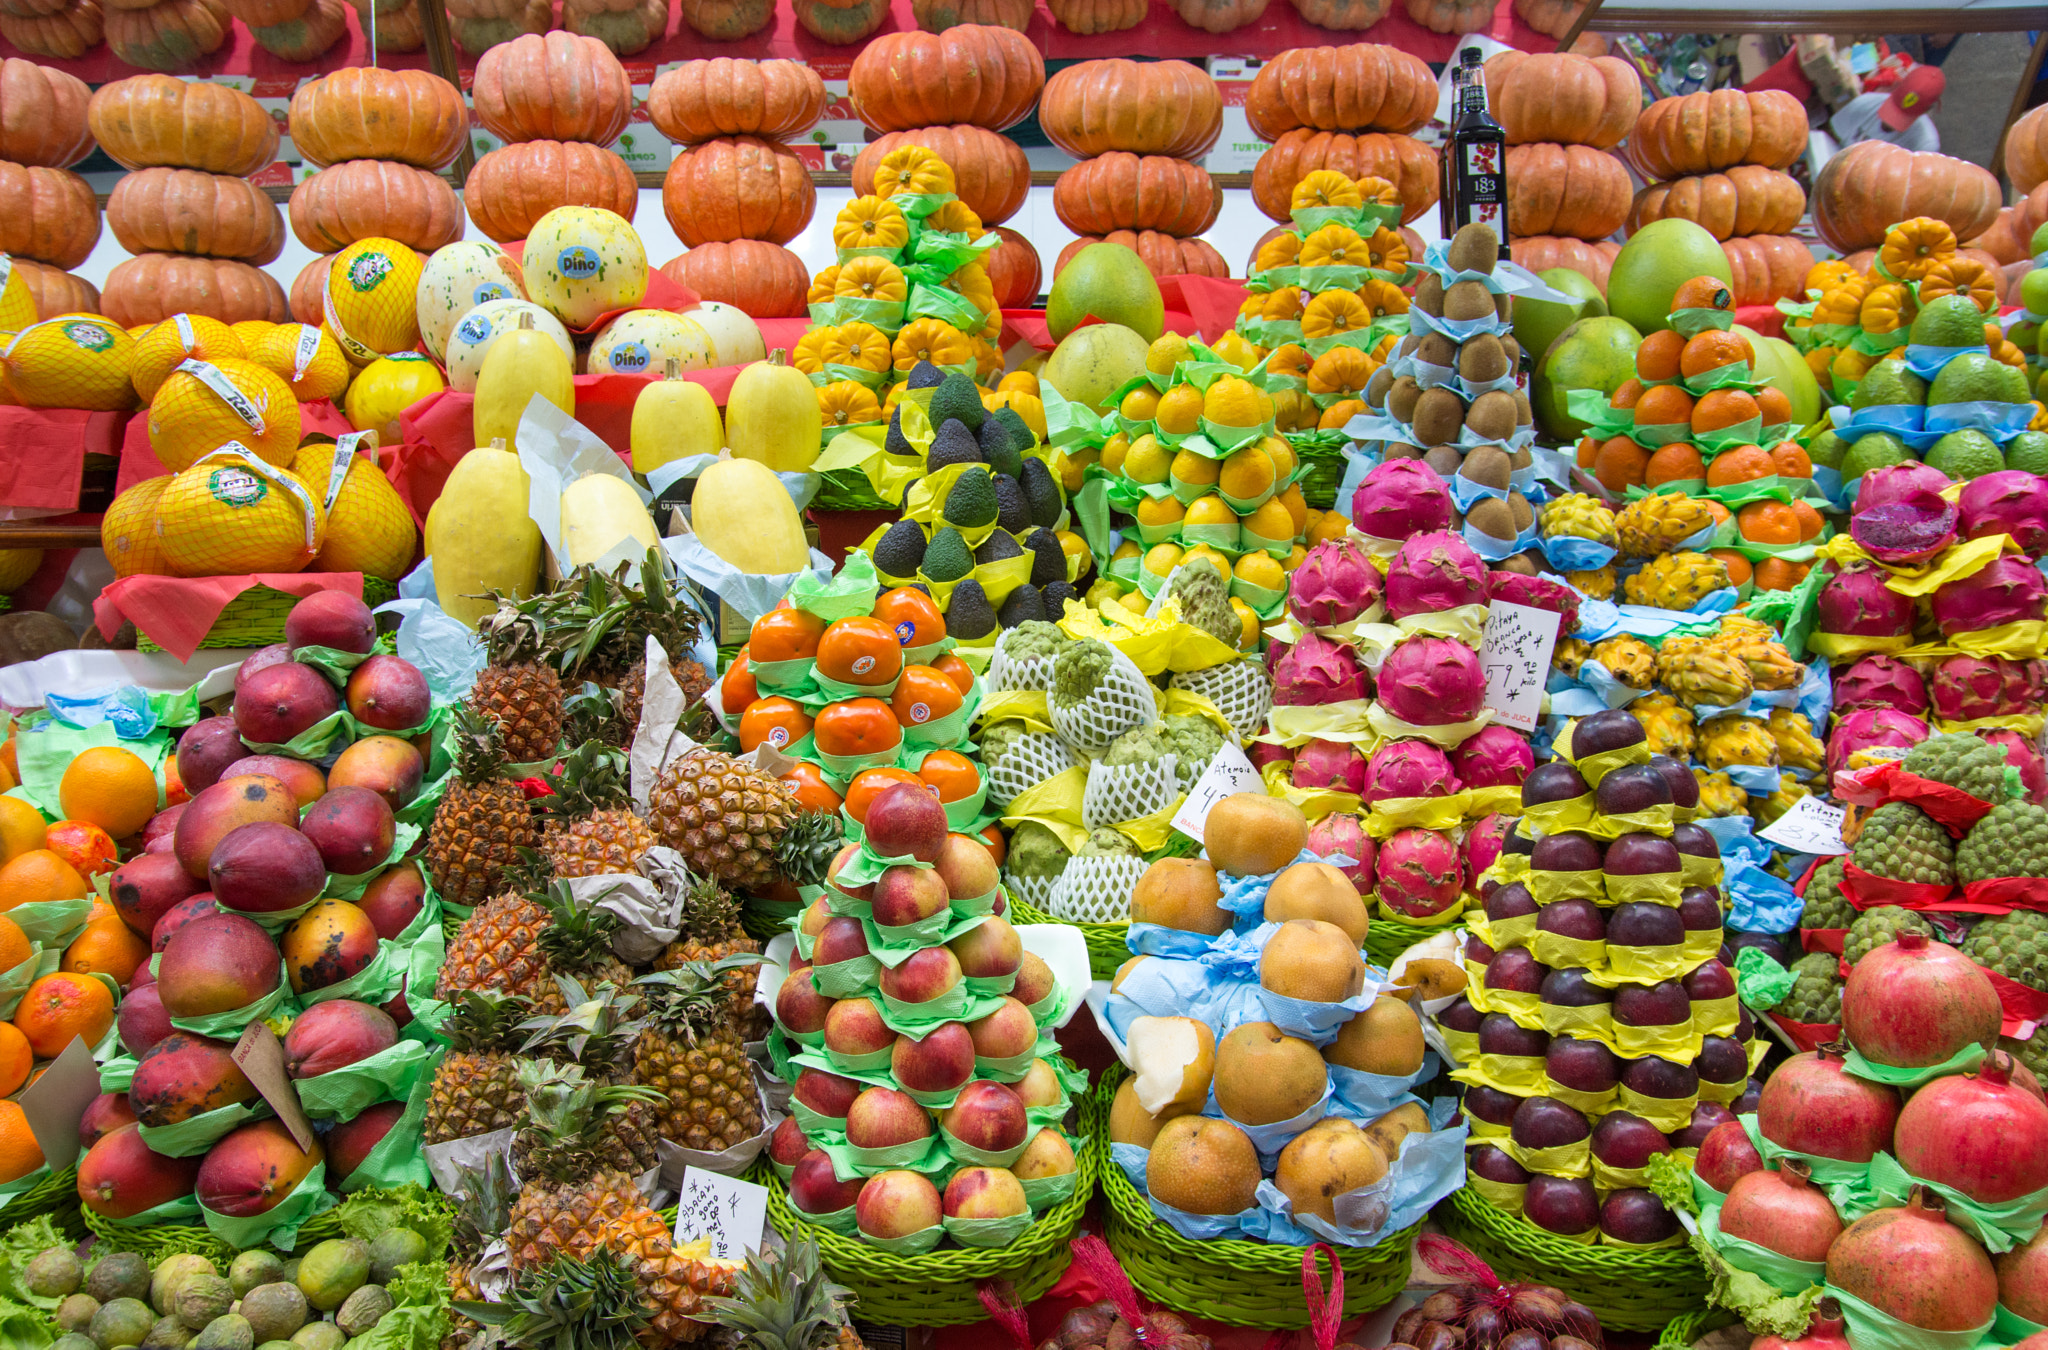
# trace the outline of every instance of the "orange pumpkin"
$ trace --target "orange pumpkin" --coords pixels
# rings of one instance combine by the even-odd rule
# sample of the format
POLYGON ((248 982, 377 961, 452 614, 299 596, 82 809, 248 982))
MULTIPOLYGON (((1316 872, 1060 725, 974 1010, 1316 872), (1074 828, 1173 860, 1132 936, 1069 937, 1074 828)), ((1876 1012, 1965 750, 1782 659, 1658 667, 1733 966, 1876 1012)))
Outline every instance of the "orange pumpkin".
POLYGON ((1148 11, 1147 0, 1046 0, 1048 10, 1054 20, 1067 31, 1082 35, 1091 35, 1125 30, 1142 22, 1148 11))
POLYGON ((311 163, 324 166, 352 159, 394 160, 424 169, 441 169, 454 162, 468 135, 468 119, 461 92, 448 81, 427 71, 348 67, 311 80, 299 88, 289 105, 292 142, 311 163))
POLYGON ((131 170, 157 166, 190 168, 244 177, 274 162, 279 139, 278 125, 255 99, 226 85, 177 79, 164 75, 143 75, 104 85, 93 94, 88 106, 88 124, 95 139, 118 163, 131 170))
POLYGON ((1403 205, 1403 221, 1416 219, 1435 206, 1439 194, 1437 154, 1433 149, 1406 135, 1372 133, 1357 135, 1300 128, 1283 133, 1255 164, 1252 187, 1255 204, 1274 221, 1289 220, 1293 186, 1316 169, 1333 169, 1353 178, 1376 176, 1394 184, 1403 205))
POLYGON ((111 269, 102 294, 101 313, 124 327, 155 323, 178 313, 203 314, 230 324, 253 319, 284 323, 289 316, 285 294, 276 281, 259 268, 238 261, 149 252, 126 260, 111 269))
POLYGON ((1034 8, 1033 0, 911 0, 913 20, 923 32, 937 34, 962 25, 980 25, 997 26, 1022 32, 1027 28, 1034 8))
POLYGON ((2022 194, 2028 194, 2043 181, 2048 181, 2048 104, 2030 110, 2012 124, 2006 135, 2004 167, 2015 188, 2022 194))
POLYGON ((610 8, 611 0, 562 0, 562 27, 570 33, 597 39, 616 56, 632 55, 643 50, 665 31, 668 11, 665 0, 630 0, 622 7, 610 8))
POLYGON ((1785 235, 1760 235, 1723 241, 1723 248, 1729 262, 1733 279, 1730 289, 1737 306, 1766 305, 1782 298, 1802 298, 1807 273, 1812 267, 1812 252, 1801 240, 1785 235))
POLYGON ((815 193, 807 167, 785 144, 756 136, 721 137, 677 153, 662 185, 664 211, 678 238, 689 248, 710 241, 755 238, 784 245, 806 227, 815 207, 815 193))
POLYGON ((77 266, 89 256, 100 235, 100 214, 92 188, 81 176, 68 170, 0 162, 0 252, 43 262, 65 269, 77 266))
POLYGON ((1404 0, 1404 6, 1410 18, 1433 33, 1460 34, 1479 31, 1490 23, 1494 9, 1493 0, 1404 0))
POLYGON ((680 0, 679 9, 684 23, 694 32, 713 41, 736 41, 761 30, 772 22, 774 14, 773 0, 680 0))
POLYGON ((954 170, 956 195, 987 225, 992 226, 1013 217, 1029 196, 1030 166, 1023 149, 1010 138, 977 126, 961 124, 890 132, 867 144, 856 158, 851 172, 855 192, 864 194, 875 193, 875 172, 884 156, 904 145, 924 145, 954 170))
POLYGON ((672 140, 692 145, 727 135, 751 134, 784 141, 808 131, 822 116, 827 99, 823 81, 810 66, 795 60, 750 61, 721 58, 687 61, 657 77, 646 101, 649 115, 656 128, 672 140))
POLYGON ((0 61, 0 159, 34 167, 67 168, 91 154, 94 144, 85 113, 92 93, 82 80, 67 73, 12 56, 0 61))
MULTIPOLYGON (((271 26, 251 28, 251 34, 259 46, 274 56, 286 61, 303 62, 315 60, 335 45, 348 31, 348 5, 342 0, 314 0, 300 15, 271 26)), ((393 52, 410 49, 386 39, 389 31, 399 27, 395 23, 388 26, 381 17, 378 26, 379 48, 384 51, 393 52)), ((423 45, 423 33, 413 47, 423 45)))
POLYGON ((489 130, 507 142, 548 139, 609 145, 624 131, 634 106, 629 77, 616 56, 598 39, 557 31, 542 35, 529 33, 490 48, 477 60, 471 94, 478 120, 489 130))
POLYGON ((1036 47, 1018 31, 989 25, 961 25, 939 33, 891 33, 868 44, 855 59, 848 75, 848 94, 856 116, 874 130, 884 132, 960 122, 999 131, 1018 123, 1032 110, 1045 83, 1044 63, 1036 47))
POLYGON ((1337 346, 1325 352, 1312 363, 1306 381, 1308 391, 1312 394, 1352 393, 1362 389, 1370 379, 1377 364, 1369 355, 1355 347, 1337 346))
POLYGON ((860 0, 845 9, 823 0, 792 0, 792 11, 800 26, 814 38, 831 45, 844 46, 861 42, 879 29, 889 15, 889 0, 860 0))
POLYGON ((999 227, 995 231, 1002 241, 999 247, 982 256, 997 304, 1001 308, 1028 308, 1038 293, 1042 278, 1042 266, 1038 252, 1026 236, 1006 227, 999 227))
POLYGON ((124 175, 116 184, 106 206, 106 220, 120 245, 130 253, 167 252, 239 259, 260 265, 275 261, 282 249, 285 231, 281 212, 262 189, 242 178, 160 167, 124 175))
POLYGON ((823 423, 835 427, 880 420, 881 414, 879 403, 872 391, 854 380, 841 380, 819 387, 816 395, 823 423))
POLYGON ((1511 236, 1566 235, 1591 240, 1603 239, 1618 230, 1628 215, 1632 188, 1626 168, 1614 156, 1587 146, 1544 144, 1511 146, 1505 159, 1509 178, 1517 185, 1508 202, 1508 229, 1511 236))
POLYGON ((1849 146, 1831 158, 1815 178, 1811 199, 1814 226, 1823 240, 1840 252, 1847 253, 1881 243, 1890 224, 1925 215, 1946 222, 1959 240, 1982 234, 1996 219, 2003 197, 1994 175, 1975 164, 1929 152, 1915 152, 1880 141, 1865 141, 1849 146))
POLYGON ((501 244, 524 239, 541 217, 557 207, 574 205, 603 208, 632 221, 638 204, 638 185, 633 173, 622 158, 603 145, 535 139, 506 145, 483 156, 471 169, 463 196, 470 218, 486 236, 501 244))
MULTIPOLYGON (((1561 39, 1573 28, 1585 7, 1584 0, 1513 0, 1512 12, 1534 30, 1552 38, 1561 39)), ((1585 34, 1575 46, 1583 45, 1589 38, 1596 43, 1600 42, 1598 35, 1585 34)))
POLYGON ((103 38, 103 17, 99 0, 71 0, 55 12, 31 17, 20 17, 0 12, 0 36, 27 56, 55 59, 76 59, 100 44, 103 38))
POLYGON ((1320 27, 1345 31, 1370 29, 1386 16, 1391 6, 1391 0, 1291 0, 1297 12, 1306 21, 1320 27))
POLYGON ((942 367, 955 366, 974 359, 974 351, 966 335, 952 325, 933 318, 919 318, 908 324, 896 338, 892 350, 893 361, 896 369, 907 374, 922 360, 942 367))
POLYGON ((232 26, 226 12, 212 0, 164 0, 146 9, 109 8, 104 15, 104 39, 111 54, 128 64, 147 71, 169 72, 187 69, 219 49, 225 43, 232 26))
POLYGON ((1419 57, 1381 43, 1342 46, 1315 46, 1285 50, 1261 67, 1246 94, 1245 111, 1253 132, 1266 140, 1277 140, 1283 133, 1299 128, 1332 131, 1376 131, 1410 132, 1430 122, 1438 101, 1438 81, 1419 57))
POLYGON ((554 22, 554 11, 550 0, 512 0, 508 3, 492 0, 473 5, 470 0, 447 0, 450 31, 455 44, 472 55, 480 55, 501 44, 508 43, 523 35, 545 34, 554 22))
POLYGON ((420 11, 419 0, 403 0, 402 4, 389 12, 378 14, 376 25, 376 48, 378 52, 404 53, 421 50, 425 44, 425 21, 420 11))
POLYGON ((1997 288, 1992 270, 1975 258, 1958 256, 1941 260, 1920 279, 1919 302, 1925 304, 1946 295, 1963 295, 1987 313, 1995 311, 1998 301, 1997 288))
POLYGON ((100 290, 83 279, 55 267, 25 259, 15 259, 13 264, 17 275, 21 276, 33 297, 38 315, 46 317, 69 313, 99 313, 101 306, 100 290))
POLYGON ((660 271, 704 300, 730 304, 754 318, 802 317, 806 312, 806 294, 810 280, 800 257, 781 246, 761 240, 707 241, 663 265, 660 271))
POLYGON ((1992 225, 1985 233, 1965 242, 1970 246, 1988 252, 2003 266, 2031 261, 2028 249, 2030 238, 2022 238, 2016 233, 2021 214, 2020 207, 2003 207, 1992 225))
POLYGON ((1269 0, 1170 0, 1173 9, 1180 18, 1191 27, 1213 34, 1223 34, 1256 22, 1264 15, 1269 0))
POLYGON ((1052 75, 1046 82, 1038 110, 1040 124, 1054 144, 1079 160, 1113 151, 1197 159, 1213 146, 1221 131, 1222 101, 1216 82, 1197 66, 1178 60, 1140 62, 1116 58, 1076 63, 1052 75))
POLYGON ((312 8, 308 0, 219 0, 221 8, 253 31, 259 28, 273 26, 300 19, 312 8))
POLYGON ((1054 209, 1061 222, 1077 234, 1103 234, 1113 230, 1154 230, 1182 237, 1197 236, 1213 224, 1222 206, 1222 190, 1203 167, 1187 161, 1161 156, 1140 156, 1124 152, 1112 152, 1083 162, 1063 172, 1054 187, 1054 209))
POLYGON ((868 249, 898 250, 908 242, 908 223, 898 205, 886 199, 870 195, 857 198, 840 211, 834 223, 832 234, 835 247, 841 250, 868 249))
POLYGON ((289 212, 293 233, 307 248, 320 253, 336 252, 359 239, 374 236, 391 238, 426 253, 462 237, 462 210, 452 188, 439 175, 396 162, 354 159, 325 169, 302 181, 291 193, 289 212))
POLYGON ((1514 238, 1510 244, 1511 259, 1519 265, 1536 272, 1562 267, 1580 272, 1605 292, 1610 268, 1621 247, 1612 241, 1587 242, 1574 238, 1546 235, 1514 238))
POLYGON ((1788 167, 1806 149, 1809 131, 1805 109, 1797 99, 1781 91, 1720 90, 1658 99, 1640 114, 1630 141, 1633 156, 1649 178, 1665 179, 1720 170, 1744 163, 1777 169, 1788 167))
POLYGON ((1688 177, 1650 186, 1637 193, 1628 214, 1627 227, 1632 232, 1655 220, 1675 218, 1693 221, 1723 241, 1733 237, 1763 234, 1782 235, 1796 228, 1805 210, 1805 193, 1796 179, 1785 173, 1752 165, 1736 165, 1723 172, 1688 177))
POLYGON ((1641 82, 1633 66, 1613 57, 1588 58, 1564 53, 1529 54, 1511 50, 1495 54, 1484 66, 1489 103, 1510 144, 1545 142, 1586 145, 1610 150, 1628 136, 1641 109, 1641 82))
POLYGON ((324 299, 329 271, 335 254, 329 254, 316 257, 301 269, 293 281, 288 295, 291 320, 313 327, 319 327, 324 321, 324 299))

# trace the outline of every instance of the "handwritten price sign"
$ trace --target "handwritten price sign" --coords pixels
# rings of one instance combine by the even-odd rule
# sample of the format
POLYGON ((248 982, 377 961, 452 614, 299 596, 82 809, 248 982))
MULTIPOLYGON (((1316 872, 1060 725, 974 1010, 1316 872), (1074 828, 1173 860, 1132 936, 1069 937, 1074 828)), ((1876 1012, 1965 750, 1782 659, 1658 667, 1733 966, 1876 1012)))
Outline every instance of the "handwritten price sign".
POLYGON ((760 1185, 690 1167, 683 1174, 674 1239, 678 1245, 702 1238, 710 1239, 710 1259, 739 1261, 760 1246, 766 1221, 767 1190, 760 1185))
POLYGON ((1553 649, 1557 641, 1561 615, 1549 611, 1497 600, 1490 602, 1480 657, 1486 680, 1485 706, 1494 711, 1498 722, 1528 733, 1537 729, 1553 649))

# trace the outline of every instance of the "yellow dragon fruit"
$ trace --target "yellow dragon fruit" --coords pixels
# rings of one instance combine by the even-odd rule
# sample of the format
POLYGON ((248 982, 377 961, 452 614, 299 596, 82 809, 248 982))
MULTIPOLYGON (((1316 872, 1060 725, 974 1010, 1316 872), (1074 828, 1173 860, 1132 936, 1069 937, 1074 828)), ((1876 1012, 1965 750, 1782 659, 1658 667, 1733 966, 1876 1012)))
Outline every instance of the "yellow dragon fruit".
POLYGON ((1770 625, 1744 615, 1731 615, 1724 618, 1713 644, 1739 659, 1748 667, 1755 689, 1768 691, 1795 688, 1803 678, 1806 671, 1790 655, 1770 625))
POLYGON ((1668 693, 1659 691, 1644 696, 1628 705, 1628 711, 1636 717, 1643 727, 1650 752, 1683 761, 1690 760, 1696 748, 1697 741, 1693 714, 1668 693))
POLYGON ((1812 795, 1810 790, 1795 780, 1784 778, 1778 791, 1767 797, 1753 797, 1749 799, 1750 811, 1760 827, 1772 824, 1784 814, 1798 799, 1812 795))
POLYGON ((1730 707, 1744 702, 1755 690, 1747 665, 1726 652, 1715 648, 1704 637, 1680 636, 1666 639, 1661 645, 1658 654, 1658 678, 1677 699, 1688 706, 1730 707))
POLYGON ((1592 645, 1582 639, 1568 637, 1558 641, 1553 650, 1553 667, 1570 677, 1576 678, 1583 663, 1592 656, 1592 645))
POLYGON ((1711 592, 1731 585, 1726 565, 1717 558, 1691 550, 1657 555, 1637 573, 1624 579, 1624 592, 1628 603, 1686 612, 1711 592))
POLYGON ((1632 635, 1623 634, 1603 640, 1592 648, 1592 657, 1603 664, 1621 683, 1632 688, 1646 690, 1655 683, 1656 653, 1645 641, 1632 635))
POLYGON ((1748 796, 1725 772, 1709 772, 1696 768, 1692 770, 1700 790, 1699 813, 1706 816, 1719 817, 1747 815, 1748 796))
POLYGON ((1768 729, 1777 746, 1779 763, 1785 767, 1816 773, 1821 771, 1825 756, 1825 746, 1815 735, 1809 720, 1805 715, 1788 708, 1773 708, 1767 722, 1768 729))
POLYGON ((1567 582, 1591 598, 1598 600, 1610 600, 1614 597, 1617 583, 1615 566, 1611 563, 1597 569, 1564 573, 1567 582))
POLYGON ((1746 716, 1728 715, 1709 720, 1699 730, 1701 759, 1710 769, 1719 770, 1735 765, 1771 767, 1778 763, 1778 747, 1765 720, 1746 716))
POLYGON ((1628 504, 1615 517, 1617 542, 1622 552, 1631 557, 1652 558, 1665 553, 1715 522, 1706 502, 1679 494, 1659 494, 1644 497, 1628 504))
POLYGON ((1573 493, 1558 497, 1544 506, 1541 515, 1541 531, 1547 537, 1572 537, 1588 539, 1613 545, 1616 539, 1616 515, 1610 508, 1589 494, 1573 493))

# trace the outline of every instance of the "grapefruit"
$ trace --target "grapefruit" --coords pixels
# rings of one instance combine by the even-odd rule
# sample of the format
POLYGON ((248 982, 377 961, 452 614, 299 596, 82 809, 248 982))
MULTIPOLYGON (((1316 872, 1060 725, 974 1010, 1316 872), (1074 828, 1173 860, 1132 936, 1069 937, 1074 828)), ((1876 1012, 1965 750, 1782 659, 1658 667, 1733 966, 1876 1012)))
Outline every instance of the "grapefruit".
POLYGON ((1567 328, 1545 352, 1532 381, 1531 400, 1537 422, 1549 435, 1569 442, 1583 433, 1588 425, 1568 413, 1567 391, 1590 388, 1608 395, 1634 375, 1636 350, 1643 340, 1637 329, 1623 319, 1611 316, 1596 316, 1578 320, 1567 328))
POLYGON ((1081 328, 1062 339, 1045 367, 1045 377, 1064 398, 1104 412, 1115 390, 1143 372, 1148 343, 1142 335, 1123 324, 1104 322, 1081 328))
POLYGON ((1517 298, 1512 303, 1512 335, 1534 363, 1539 363, 1553 341, 1573 323, 1582 318, 1607 315, 1608 309, 1604 296, 1592 279, 1573 269, 1553 268, 1540 273, 1540 279, 1552 289, 1577 298, 1577 303, 1569 305, 1553 301, 1517 298))
POLYGON ((1136 331, 1148 345, 1159 338, 1163 331, 1163 300, 1155 278, 1135 251, 1120 244, 1098 243, 1082 248, 1057 275, 1048 297, 1047 324, 1052 337, 1062 341, 1089 316, 1136 331))
POLYGON ((1733 277, 1723 248, 1710 232, 1694 222, 1673 218, 1653 222, 1634 233, 1620 251, 1610 271, 1607 290, 1609 313, 1626 320, 1643 334, 1667 327, 1672 295, 1682 283, 1696 276, 1712 276, 1732 286, 1733 277))

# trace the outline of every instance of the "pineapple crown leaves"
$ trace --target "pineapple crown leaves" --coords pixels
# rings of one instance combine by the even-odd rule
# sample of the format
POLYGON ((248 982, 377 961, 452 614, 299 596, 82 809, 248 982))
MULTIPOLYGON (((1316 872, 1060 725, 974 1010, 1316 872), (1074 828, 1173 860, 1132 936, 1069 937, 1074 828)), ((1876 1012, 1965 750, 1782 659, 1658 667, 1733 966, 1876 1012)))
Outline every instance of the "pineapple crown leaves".
POLYGON ((553 880, 545 887, 528 893, 528 898, 549 912, 552 922, 538 934, 536 942, 553 967, 572 970, 586 969, 611 957, 611 939, 622 924, 618 916, 594 907, 603 895, 593 896, 590 907, 579 904, 565 881, 553 880))
POLYGON ((808 811, 798 815, 776 843, 775 859, 783 874, 793 883, 799 886, 820 884, 844 842, 844 825, 837 816, 808 811))
POLYGON ((556 983, 567 1005, 567 1011, 554 1015, 543 1014, 521 1021, 519 1029, 530 1033, 520 1049, 527 1054, 544 1049, 563 1049, 577 1064, 607 1072, 621 1061, 646 1023, 634 1017, 643 1000, 639 993, 623 991, 608 981, 589 991, 573 977, 556 975, 556 983))
POLYGON ((642 857, 638 865, 642 874, 654 882, 665 909, 685 931, 701 933, 724 933, 737 924, 742 907, 741 900, 712 877, 699 875, 688 868, 674 851, 658 846, 642 857))
POLYGON ((496 604, 494 612, 480 621, 478 630, 488 666, 505 666, 535 661, 544 656, 549 632, 549 593, 523 599, 514 599, 493 591, 487 594, 496 604))
POLYGON ((520 1021, 530 1012, 532 1005, 528 998, 497 989, 458 991, 454 1010, 442 1029, 454 1050, 473 1053, 510 1050, 516 1042, 520 1021))
POLYGON ((477 1165, 459 1165, 458 1189, 455 1195, 455 1242, 459 1251, 474 1255, 505 1232, 516 1189, 507 1154, 502 1151, 487 1153, 477 1165))
POLYGON ((760 965, 764 959, 756 954, 738 953, 714 962, 690 962, 671 969, 645 974, 634 981, 635 986, 646 990, 651 1021, 664 1030, 679 1031, 693 1037, 712 1028, 728 1014, 728 994, 719 978, 726 972, 760 965))
POLYGON ((554 594, 563 602, 562 622, 556 628, 563 636, 553 644, 553 654, 563 674, 572 674, 589 667, 624 669, 644 660, 646 637, 654 637, 671 657, 679 657, 696 644, 701 629, 697 612, 679 597, 670 580, 667 559, 658 547, 651 547, 639 566, 640 586, 631 585, 625 580, 633 564, 621 563, 611 574, 587 565, 572 575, 568 585, 554 594))
POLYGON ((465 782, 480 782, 496 777, 507 761, 501 728, 495 719, 479 712, 466 700, 455 704, 450 723, 450 742, 458 776, 465 782))
POLYGON ((560 1254, 520 1277, 503 1303, 459 1302, 456 1311, 500 1332, 504 1341, 523 1350, 637 1350, 637 1336, 652 1316, 643 1302, 634 1270, 623 1254, 600 1248, 584 1261, 560 1254))
POLYGON ((542 1171, 561 1179, 590 1173, 599 1161, 594 1154, 605 1120, 636 1102, 659 1103, 666 1099, 655 1089, 627 1084, 599 1083, 587 1077, 581 1064, 562 1065, 546 1060, 521 1060, 518 1067, 518 1079, 527 1099, 530 1122, 528 1130, 538 1137, 532 1157, 542 1171))
POLYGON ((815 1242, 799 1239, 791 1241, 779 1257, 771 1253, 751 1252, 736 1277, 733 1296, 705 1299, 704 1308, 723 1326, 741 1334, 742 1344, 756 1350, 814 1350, 832 1340, 854 1296, 851 1290, 832 1281, 823 1270, 815 1242))
POLYGON ((564 701, 564 738, 567 743, 577 745, 602 739, 614 723, 621 722, 624 717, 624 696, 622 691, 587 681, 564 701))
POLYGON ((587 816, 598 810, 626 808, 631 800, 627 777, 627 760, 624 753, 601 742, 590 740, 582 743, 562 758, 559 772, 551 779, 552 795, 537 799, 536 806, 545 815, 573 818, 587 816))
POLYGON ((523 846, 515 846, 516 860, 502 868, 502 886, 506 890, 531 897, 547 892, 550 886, 555 883, 554 861, 539 850, 523 846))

